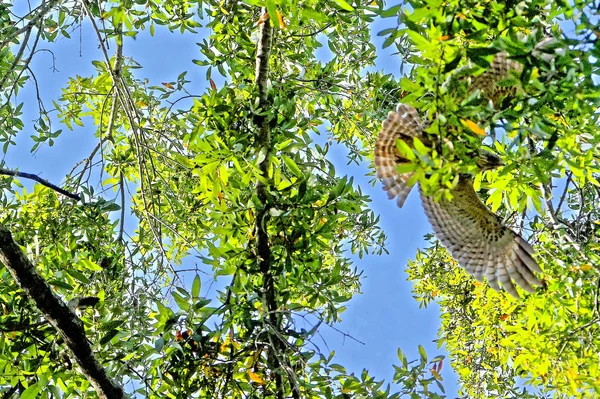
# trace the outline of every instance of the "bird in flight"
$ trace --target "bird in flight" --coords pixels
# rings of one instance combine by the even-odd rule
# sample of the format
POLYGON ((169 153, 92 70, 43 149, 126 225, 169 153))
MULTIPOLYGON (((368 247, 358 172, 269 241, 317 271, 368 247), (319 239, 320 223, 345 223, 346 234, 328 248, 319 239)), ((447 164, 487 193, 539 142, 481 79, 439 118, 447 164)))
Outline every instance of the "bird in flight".
MULTIPOLYGON (((514 297, 519 298, 515 283, 526 291, 531 293, 535 291, 533 287, 542 285, 533 272, 542 273, 541 269, 533 258, 534 250, 523 238, 504 225, 500 218, 489 210, 478 197, 473 187, 473 176, 461 173, 457 185, 451 190, 452 200, 443 198, 438 201, 420 191, 423 207, 437 237, 448 250, 455 260, 480 282, 486 277, 490 286, 499 291, 501 286, 514 297)), ((406 184, 414 172, 398 173, 395 167, 409 161, 401 156, 396 147, 396 140, 402 140, 412 147, 413 138, 417 137, 424 143, 429 144, 417 110, 410 105, 400 104, 395 111, 390 112, 383 124, 375 148, 375 162, 377 169, 377 176, 381 179, 390 199, 396 198, 398 206, 402 207, 412 187, 406 184)), ((490 152, 481 151, 477 160, 477 165, 481 171, 492 169, 502 165, 500 158, 490 152)))
MULTIPOLYGON (((498 291, 503 288, 514 297, 519 298, 515 284, 530 293, 535 292, 534 286, 543 285, 535 274, 543 272, 533 257, 535 251, 526 240, 506 226, 498 216, 490 211, 478 197, 473 187, 473 176, 468 174, 460 174, 458 184, 451 190, 452 200, 442 198, 438 201, 419 190, 425 212, 439 241, 447 248, 454 259, 481 283, 485 277, 491 287, 498 291)), ((398 206, 402 207, 412 187, 407 184, 414 172, 400 173, 396 166, 410 162, 401 155, 397 148, 396 141, 403 140, 409 147, 414 148, 413 139, 417 138, 425 145, 431 148, 433 144, 425 131, 428 121, 422 122, 418 112, 413 106, 400 103, 395 111, 391 111, 383 122, 376 144, 374 161, 377 169, 377 176, 381 179, 390 199, 396 199, 398 206)), ((520 72, 521 65, 507 58, 506 53, 499 53, 495 57, 489 70, 472 81, 470 90, 480 90, 483 95, 495 104, 504 96, 510 95, 506 88, 495 85, 498 81, 506 78, 511 71, 520 72)), ((478 154, 476 163, 480 171, 490 170, 502 165, 500 158, 493 153, 481 150, 478 154)))

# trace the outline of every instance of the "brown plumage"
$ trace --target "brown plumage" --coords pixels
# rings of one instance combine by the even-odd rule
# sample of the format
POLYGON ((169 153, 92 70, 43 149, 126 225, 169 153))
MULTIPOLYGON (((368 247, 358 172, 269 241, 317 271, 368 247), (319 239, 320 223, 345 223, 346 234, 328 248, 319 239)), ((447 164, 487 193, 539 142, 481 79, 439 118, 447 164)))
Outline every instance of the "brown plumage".
MULTIPOLYGON (((449 201, 445 199, 437 201, 420 191, 422 202, 427 216, 437 237, 457 262, 479 281, 486 277, 491 287, 499 291, 501 286, 514 297, 520 298, 514 283, 528 292, 535 292, 533 287, 542 285, 534 273, 542 273, 541 269, 533 258, 534 250, 524 239, 504 225, 501 220, 482 203, 473 188, 473 178, 469 175, 460 175, 458 184, 451 192, 453 199, 449 201)), ((395 140, 402 140, 412 147, 413 137, 417 137, 426 145, 432 145, 424 132, 425 126, 415 108, 406 104, 399 104, 396 110, 391 112, 383 123, 375 148, 375 162, 377 169, 377 175, 382 181, 390 199, 396 198, 398 206, 402 207, 411 189, 407 183, 413 173, 398 173, 396 169, 397 165, 407 162, 398 152, 395 140)), ((496 104, 503 98, 514 93, 514 89, 503 88, 496 85, 498 81, 508 78, 511 73, 520 71, 520 64, 508 59, 505 53, 499 53, 495 57, 490 70, 471 80, 470 91, 480 90, 483 96, 496 104)), ((500 159, 494 154, 481 152, 478 163, 481 170, 491 169, 501 165, 500 159)))
POLYGON ((518 77, 522 70, 522 65, 514 60, 510 59, 507 53, 503 51, 496 54, 493 59, 489 70, 473 78, 469 87, 469 91, 473 92, 476 90, 480 90, 484 98, 490 99, 496 106, 505 98, 514 95, 517 89, 517 86, 502 86, 495 83, 513 77, 518 77))
MULTIPOLYGON (((485 276, 491 287, 499 291, 501 286, 514 297, 520 298, 514 283, 528 292, 534 292, 534 286, 542 285, 534 273, 542 273, 541 269, 533 258, 534 250, 524 239, 504 225, 497 215, 493 214, 480 200, 473 187, 473 176, 461 175, 455 188, 451 192, 453 200, 442 199, 438 201, 420 192, 423 205, 436 236, 463 268, 481 282, 485 276)), ((397 173, 397 166, 410 161, 402 157, 397 150, 396 141, 401 140, 411 147, 415 136, 426 146, 433 146, 424 130, 431 121, 422 121, 416 109, 408 104, 399 104, 396 110, 389 113, 382 126, 375 148, 375 161, 378 176, 382 181, 390 199, 395 199, 401 208, 411 190, 407 183, 413 173, 397 173)), ((497 83, 512 77, 519 79, 523 66, 510 58, 506 52, 499 52, 494 57, 488 70, 474 77, 466 77, 458 71, 451 78, 458 76, 461 81, 467 80, 469 94, 479 90, 482 97, 497 107, 503 104, 503 100, 516 94, 519 85, 509 87, 497 83)), ((546 63, 553 63, 556 56, 563 56, 565 52, 558 40, 547 36, 537 44, 532 52, 532 56, 546 63)), ((495 168, 503 164, 498 156, 488 152, 480 152, 477 163, 481 171, 495 168)))

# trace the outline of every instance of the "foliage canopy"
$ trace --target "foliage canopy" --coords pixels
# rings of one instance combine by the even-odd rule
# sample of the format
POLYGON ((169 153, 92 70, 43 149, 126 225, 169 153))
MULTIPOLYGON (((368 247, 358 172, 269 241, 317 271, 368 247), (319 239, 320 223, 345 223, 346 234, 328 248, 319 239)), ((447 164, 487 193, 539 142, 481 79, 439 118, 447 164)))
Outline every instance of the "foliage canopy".
MULTIPOLYGON (((582 2, 411 1, 388 9, 382 0, 367 3, 341 0, 151 1, 79 2, 48 0, 22 12, 13 3, 0 3, 0 141, 6 154, 26 128, 20 91, 29 86, 44 92, 30 65, 39 52, 85 28, 95 33, 100 52, 89 77, 74 73, 51 106, 36 96, 31 152, 62 139, 63 130, 93 131, 94 148, 64 177, 69 199, 46 184, 23 188, 25 165, 2 165, 2 223, 52 290, 78 314, 97 360, 116 384, 135 397, 443 398, 444 390, 439 372, 444 357, 430 359, 420 347, 420 360, 410 363, 400 349, 392 388, 365 372, 354 376, 314 343, 322 324, 338 323, 348 301, 359 291, 361 272, 350 260, 349 254, 384 253, 385 237, 365 195, 348 176, 340 176, 326 156, 333 141, 348 147, 350 161, 370 162, 372 146, 382 118, 399 100, 411 104, 435 121, 428 131, 453 144, 438 153, 415 153, 418 181, 433 195, 445 195, 458 174, 473 168, 468 153, 482 145, 477 133, 486 130, 491 138, 483 142, 500 154, 507 166, 477 177, 476 183, 491 208, 535 242, 547 287, 520 303, 471 281, 435 240, 407 266, 417 300, 425 306, 436 300, 443 310, 438 342, 447 349, 460 380, 462 397, 486 398, 596 397, 600 383, 598 237, 600 190, 598 180, 597 84, 599 49, 598 4, 582 2), (173 81, 150 86, 127 49, 132 37, 163 30, 195 37, 200 54, 189 58, 206 76, 206 87, 194 87, 185 70, 173 81), (504 51, 524 65, 520 77, 499 84, 517 87, 517 95, 494 107, 475 95, 467 96, 468 77, 482 73, 497 51, 504 51), (398 26, 379 33, 396 48, 407 70, 402 78, 364 70, 376 61, 369 27, 376 17, 398 18, 398 26), (202 297, 201 274, 207 274, 224 287, 214 298, 202 297), (535 56, 536 45, 546 36, 556 38, 546 57, 535 56), (315 53, 326 44, 333 58, 322 62, 315 53), (95 296, 91 308, 78 299, 95 296), (315 144, 317 135, 326 136, 326 145, 315 144), (182 283, 191 273, 193 283, 182 283)), ((0 287, 0 385, 5 397, 111 397, 87 379, 67 333, 59 335, 25 290, 4 259, 0 287)))

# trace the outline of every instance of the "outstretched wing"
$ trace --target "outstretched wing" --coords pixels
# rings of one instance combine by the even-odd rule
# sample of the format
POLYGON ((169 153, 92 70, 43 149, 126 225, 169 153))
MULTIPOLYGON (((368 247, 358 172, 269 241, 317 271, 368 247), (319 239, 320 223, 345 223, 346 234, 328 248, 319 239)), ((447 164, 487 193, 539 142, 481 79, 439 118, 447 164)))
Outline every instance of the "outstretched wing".
POLYGON ((500 290, 500 285, 514 297, 519 298, 514 283, 528 292, 535 292, 533 287, 542 285, 533 272, 543 272, 532 256, 534 252, 532 248, 524 239, 502 224, 498 217, 489 210, 480 200, 473 189, 471 176, 461 176, 457 187, 452 191, 453 201, 441 200, 437 202, 431 197, 426 196, 421 193, 422 203, 436 236, 449 251, 456 261, 480 282, 486 277, 490 286, 496 290, 500 290))
POLYGON ((400 164, 410 162, 399 154, 396 145, 396 139, 405 140, 409 146, 413 145, 413 137, 423 138, 423 127, 417 110, 412 106, 405 104, 398 104, 396 111, 389 112, 387 119, 383 121, 382 128, 379 133, 375 148, 375 154, 374 161, 377 168, 377 175, 382 181, 390 199, 397 197, 397 203, 399 207, 402 207, 412 187, 408 186, 407 182, 413 173, 398 173, 396 167, 400 164))

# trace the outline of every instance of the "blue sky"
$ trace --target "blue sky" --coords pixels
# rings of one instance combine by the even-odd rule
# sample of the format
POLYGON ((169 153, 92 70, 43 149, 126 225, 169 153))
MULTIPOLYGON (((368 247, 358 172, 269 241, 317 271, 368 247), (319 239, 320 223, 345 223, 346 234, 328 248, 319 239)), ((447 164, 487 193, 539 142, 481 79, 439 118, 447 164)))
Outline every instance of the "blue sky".
MULTIPOLYGON (((327 346, 320 342, 320 349, 336 350, 336 361, 359 375, 365 368, 376 378, 391 381, 393 374, 392 364, 398 364, 396 348, 400 347, 410 360, 419 358, 417 346, 422 344, 431 358, 439 354, 447 354, 434 343, 439 322, 439 310, 434 304, 428 309, 420 309, 411 294, 412 286, 404 270, 409 258, 414 257, 417 248, 425 245, 423 235, 431 231, 416 193, 411 194, 403 208, 399 210, 394 201, 389 201, 380 184, 371 186, 368 165, 347 165, 345 149, 336 145, 329 155, 339 174, 353 176, 356 184, 372 198, 372 209, 381 216, 381 226, 388 236, 387 247, 389 255, 353 258, 355 265, 364 271, 362 294, 354 297, 348 305, 348 309, 342 316, 343 322, 335 327, 363 342, 359 343, 327 327, 322 327, 321 334, 327 346)), ((95 127, 90 124, 71 132, 67 128, 53 147, 44 146, 35 154, 29 153, 33 131, 31 120, 37 115, 33 87, 29 87, 19 93, 19 99, 26 102, 23 119, 27 127, 19 134, 17 147, 10 148, 5 158, 6 167, 37 174, 58 184, 77 162, 89 154, 96 143, 94 137, 95 127)), ((156 35, 152 39, 146 31, 135 40, 130 39, 125 43, 124 54, 132 57, 144 67, 136 72, 137 78, 148 78, 151 85, 159 85, 163 82, 173 81, 182 71, 188 71, 186 78, 192 81, 192 94, 201 94, 206 86, 205 71, 190 61, 201 56, 195 43, 200 41, 199 36, 162 32, 157 25, 156 35)), ((72 39, 62 39, 48 46, 54 53, 55 61, 49 53, 39 53, 34 58, 32 66, 40 83, 41 93, 47 107, 52 107, 50 99, 57 99, 70 76, 89 76, 95 71, 90 61, 103 59, 92 31, 84 25, 83 30, 70 32, 72 39)), ((382 29, 395 26, 396 20, 391 18, 375 23, 372 28, 372 36, 378 52, 377 69, 400 76, 400 58, 393 54, 393 47, 381 50, 383 40, 375 35, 382 29)), ((445 361, 442 374, 449 399, 456 396, 456 377, 445 361)), ((210 296, 218 286, 203 282, 203 294, 210 296)))

